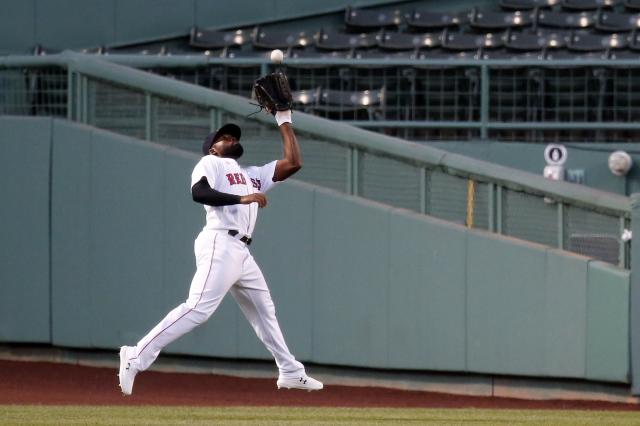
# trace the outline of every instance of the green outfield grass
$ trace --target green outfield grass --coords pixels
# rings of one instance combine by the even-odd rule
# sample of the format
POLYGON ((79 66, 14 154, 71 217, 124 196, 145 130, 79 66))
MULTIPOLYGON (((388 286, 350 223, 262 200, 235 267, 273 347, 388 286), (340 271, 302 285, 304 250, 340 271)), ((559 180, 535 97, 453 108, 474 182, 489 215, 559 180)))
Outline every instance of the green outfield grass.
POLYGON ((521 424, 572 425, 640 425, 640 413, 632 412, 596 411, 499 410, 461 409, 319 408, 251 407, 216 408, 139 406, 135 407, 91 406, 28 406, 6 405, 0 407, 0 425, 18 424, 51 425, 105 425, 109 424, 128 425, 192 425, 196 424, 219 425, 302 425, 308 424, 329 425, 372 425, 387 424, 410 425, 427 424, 450 425, 466 424, 505 425, 521 424))

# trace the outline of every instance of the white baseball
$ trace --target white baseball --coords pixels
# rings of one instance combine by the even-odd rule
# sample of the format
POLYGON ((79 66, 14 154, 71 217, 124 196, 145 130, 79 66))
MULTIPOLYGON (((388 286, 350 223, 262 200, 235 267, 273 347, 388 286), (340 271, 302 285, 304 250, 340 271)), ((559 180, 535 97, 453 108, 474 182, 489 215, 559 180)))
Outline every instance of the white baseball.
POLYGON ((270 57, 271 61, 275 64, 279 64, 283 62, 284 56, 283 52, 278 49, 276 49, 271 52, 270 57))

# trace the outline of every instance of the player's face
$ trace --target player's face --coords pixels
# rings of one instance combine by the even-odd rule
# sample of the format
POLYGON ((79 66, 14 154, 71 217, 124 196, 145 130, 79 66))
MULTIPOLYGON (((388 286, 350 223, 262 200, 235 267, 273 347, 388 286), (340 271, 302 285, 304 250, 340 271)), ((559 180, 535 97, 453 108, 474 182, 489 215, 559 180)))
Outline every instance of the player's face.
POLYGON ((221 157, 226 157, 236 159, 240 158, 243 154, 243 148, 237 139, 233 136, 228 134, 224 134, 213 144, 210 152, 213 151, 212 153, 221 157))

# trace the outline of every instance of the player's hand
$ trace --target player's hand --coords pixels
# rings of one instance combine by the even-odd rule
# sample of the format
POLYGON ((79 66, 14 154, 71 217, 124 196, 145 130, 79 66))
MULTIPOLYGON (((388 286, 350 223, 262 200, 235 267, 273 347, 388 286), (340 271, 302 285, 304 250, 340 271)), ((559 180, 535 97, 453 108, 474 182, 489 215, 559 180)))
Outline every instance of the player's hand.
POLYGON ((258 203, 259 207, 261 208, 266 207, 267 203, 267 199, 265 195, 262 193, 254 193, 252 194, 246 195, 240 197, 240 203, 243 204, 249 204, 254 202, 258 203))

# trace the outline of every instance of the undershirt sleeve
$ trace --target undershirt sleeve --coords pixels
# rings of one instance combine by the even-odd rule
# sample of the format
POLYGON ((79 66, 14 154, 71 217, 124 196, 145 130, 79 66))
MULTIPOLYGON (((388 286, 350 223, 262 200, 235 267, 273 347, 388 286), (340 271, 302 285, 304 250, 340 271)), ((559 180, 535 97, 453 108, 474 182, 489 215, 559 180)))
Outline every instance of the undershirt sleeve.
POLYGON ((210 187, 205 177, 203 177, 192 186, 192 194, 193 200, 199 203, 215 207, 230 205, 240 204, 240 196, 226 193, 215 190, 210 187))

